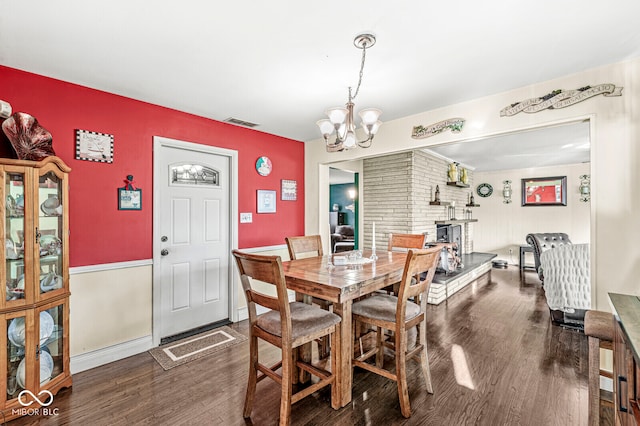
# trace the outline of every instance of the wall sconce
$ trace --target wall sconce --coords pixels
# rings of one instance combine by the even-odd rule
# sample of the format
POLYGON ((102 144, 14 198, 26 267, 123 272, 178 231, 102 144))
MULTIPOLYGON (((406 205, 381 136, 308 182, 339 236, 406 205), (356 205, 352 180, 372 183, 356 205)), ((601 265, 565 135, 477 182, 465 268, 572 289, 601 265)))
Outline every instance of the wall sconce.
POLYGON ((356 197, 356 190, 353 188, 349 188, 347 192, 348 192, 348 197, 352 200, 354 200, 356 197))
POLYGON ((511 197, 512 195, 511 180, 504 180, 503 183, 503 188, 502 193, 504 198, 503 203, 508 204, 512 202, 511 197))
POLYGON ((580 196, 580 201, 586 202, 590 201, 590 175, 582 175, 578 178, 580 178, 580 184, 579 188, 581 197, 580 196))

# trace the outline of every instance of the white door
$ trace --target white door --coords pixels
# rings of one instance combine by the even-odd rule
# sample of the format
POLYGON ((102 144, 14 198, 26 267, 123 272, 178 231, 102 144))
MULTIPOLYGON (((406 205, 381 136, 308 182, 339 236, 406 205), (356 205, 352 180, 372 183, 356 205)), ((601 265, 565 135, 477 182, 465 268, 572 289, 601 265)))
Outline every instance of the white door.
MULTIPOLYGON (((154 220, 156 227, 154 231, 154 249, 161 253, 154 253, 154 316, 160 316, 154 319, 154 337, 162 338, 229 318, 230 257, 231 243, 230 221, 231 161, 229 156, 160 143, 156 143, 154 174, 155 183, 154 220)), ((195 144, 184 144, 190 148, 195 144)))

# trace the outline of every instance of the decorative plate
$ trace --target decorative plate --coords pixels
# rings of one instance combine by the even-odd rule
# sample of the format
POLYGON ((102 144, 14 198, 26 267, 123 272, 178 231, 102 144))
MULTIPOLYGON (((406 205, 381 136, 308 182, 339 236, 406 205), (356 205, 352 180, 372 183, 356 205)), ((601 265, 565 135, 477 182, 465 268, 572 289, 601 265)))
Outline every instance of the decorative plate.
MULTIPOLYGON (((43 350, 40 353, 40 384, 42 385, 48 382, 53 372, 54 362, 52 357, 47 351, 43 350)), ((19 386, 23 389, 25 389, 25 362, 26 358, 23 358, 18 367, 16 374, 16 379, 19 386)))
POLYGON ((478 185, 477 190, 476 190, 478 195, 482 197, 488 197, 492 194, 493 190, 492 186, 487 183, 483 183, 478 185))
POLYGON ((264 156, 260 156, 256 162, 256 171, 262 176, 266 176, 270 174, 272 170, 272 163, 271 161, 268 157, 264 156))
MULTIPOLYGON (((24 317, 18 317, 13 319, 8 328, 7 332, 9 341, 18 347, 23 347, 25 343, 25 322, 24 317)), ((39 342, 41 346, 50 338, 54 330, 54 321, 52 316, 46 311, 42 311, 40 314, 40 340, 39 342)))

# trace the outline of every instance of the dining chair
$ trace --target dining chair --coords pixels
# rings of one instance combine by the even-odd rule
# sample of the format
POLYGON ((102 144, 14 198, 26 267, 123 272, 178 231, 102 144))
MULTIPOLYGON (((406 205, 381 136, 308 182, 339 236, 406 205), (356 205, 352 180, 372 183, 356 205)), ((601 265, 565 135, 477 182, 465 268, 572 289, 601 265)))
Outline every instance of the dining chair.
MULTIPOLYGON (((309 236, 284 237, 286 242, 289 254, 291 260, 301 259, 306 257, 319 256, 323 256, 322 240, 320 235, 313 235, 309 236)), ((320 358, 327 358, 329 351, 329 340, 328 336, 324 336, 318 340, 318 352, 320 358)), ((311 302, 326 310, 330 310, 331 302, 314 297, 311 302)))
MULTIPOLYGON (((426 234, 396 234, 390 233, 388 241, 388 251, 402 251, 406 252, 410 249, 423 249, 425 246, 426 234)), ((383 289, 389 293, 398 294, 398 288, 401 282, 398 282, 383 289)))
POLYGON ((352 306, 354 336, 361 322, 376 327, 376 346, 352 360, 353 366, 359 367, 396 381, 397 385, 402 415, 408 418, 411 414, 407 385, 406 366, 407 359, 414 358, 420 363, 428 393, 433 393, 428 358, 426 339, 426 297, 435 272, 440 253, 440 247, 425 249, 409 249, 401 283, 397 296, 379 293, 356 302, 352 306), (395 371, 383 369, 385 348, 393 349, 395 353, 395 371), (414 327, 418 327, 415 347, 408 349, 408 330, 414 327), (408 299, 418 296, 421 304, 417 304, 408 299), (384 330, 389 330, 393 332, 392 336, 385 335, 384 330), (375 356, 375 364, 366 361, 375 356), (417 276, 418 280, 411 281, 417 276))
MULTIPOLYGON (((341 320, 338 315, 301 302, 289 302, 281 258, 277 256, 269 256, 243 253, 237 250, 232 250, 240 275, 243 289, 246 297, 249 316, 250 367, 243 416, 248 419, 251 415, 257 383, 267 376, 281 385, 281 396, 279 425, 289 425, 291 421, 291 405, 309 395, 328 385, 332 385, 332 407, 338 409, 336 378, 337 365, 336 356, 331 356, 331 372, 297 358, 293 350, 321 336, 330 335, 335 337, 337 326, 341 320), (280 361, 270 367, 259 362, 258 339, 261 339, 281 349, 282 357, 280 361), (296 367, 320 379, 317 382, 293 394, 294 371, 296 367), (273 285, 276 291, 276 297, 259 292, 251 286, 254 280, 273 285), (257 315, 257 305, 270 309, 267 313, 257 315), (281 374, 276 373, 281 368, 281 374)), ((335 353, 336 338, 331 338, 331 354, 335 353)))
POLYGON ((390 233, 388 241, 388 251, 406 251, 409 249, 421 249, 425 247, 426 234, 396 234, 390 233))

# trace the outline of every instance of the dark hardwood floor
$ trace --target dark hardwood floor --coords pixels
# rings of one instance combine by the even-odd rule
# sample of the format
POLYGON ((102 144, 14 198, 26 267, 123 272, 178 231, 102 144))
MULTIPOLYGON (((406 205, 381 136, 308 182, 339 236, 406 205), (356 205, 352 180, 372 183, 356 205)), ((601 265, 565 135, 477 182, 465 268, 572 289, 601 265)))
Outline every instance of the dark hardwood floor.
MULTIPOLYGON (((429 307, 428 328, 429 355, 434 395, 427 394, 417 363, 408 361, 409 389, 413 416, 405 420, 400 413, 396 383, 357 368, 354 373, 353 403, 339 410, 331 409, 327 389, 296 403, 291 411, 294 425, 587 425, 587 399, 588 345, 584 334, 551 325, 544 295, 534 272, 526 272, 522 282, 516 266, 503 270, 493 269, 491 282, 473 285, 463 290, 441 305, 429 307)), ((270 380, 260 381, 252 419, 245 421, 242 417, 248 358, 248 341, 210 356, 165 372, 147 352, 75 375, 73 388, 64 390, 55 397, 50 409, 57 408, 57 416, 28 416, 13 421, 9 425, 145 425, 270 425, 278 423, 279 386, 270 380)), ((280 353, 264 344, 262 354, 275 361, 280 353)), ((231 326, 246 334, 247 325, 245 321, 231 326)))

